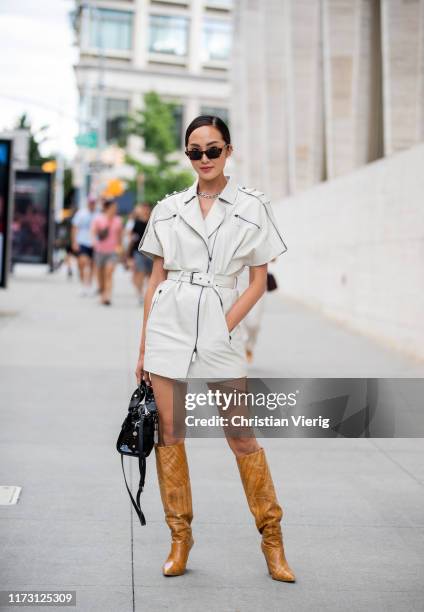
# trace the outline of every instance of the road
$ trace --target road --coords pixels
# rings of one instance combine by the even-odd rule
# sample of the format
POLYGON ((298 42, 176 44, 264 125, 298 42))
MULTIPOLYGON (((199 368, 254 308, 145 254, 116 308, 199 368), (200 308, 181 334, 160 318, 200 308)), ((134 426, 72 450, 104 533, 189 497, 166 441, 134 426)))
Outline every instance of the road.
MULTIPOLYGON (((153 454, 148 460, 146 487, 141 499, 148 525, 141 527, 130 505, 115 444, 135 381, 134 372, 142 313, 124 269, 118 269, 112 307, 99 306, 95 297, 79 297, 77 279, 68 280, 63 269, 51 275, 39 268, 17 265, 8 290, 0 292, 1 428, 0 484, 23 486, 21 496, 16 506, 0 506, 1 589, 77 590, 77 611, 130 612, 173 610, 220 612, 344 610, 394 612, 422 610, 424 555, 424 451, 422 439, 262 439, 284 514, 282 524, 287 557, 298 578, 294 585, 271 580, 259 547, 260 540, 244 496, 234 456, 223 438, 187 440, 194 509, 193 532, 195 542, 184 577, 163 578, 160 568, 167 555, 170 540, 160 501, 153 454)), ((293 302, 270 293, 267 298, 263 329, 250 375, 274 377, 376 376, 423 377, 424 366, 350 331, 293 302)), ((129 458, 126 463, 136 490, 137 466, 129 458)))

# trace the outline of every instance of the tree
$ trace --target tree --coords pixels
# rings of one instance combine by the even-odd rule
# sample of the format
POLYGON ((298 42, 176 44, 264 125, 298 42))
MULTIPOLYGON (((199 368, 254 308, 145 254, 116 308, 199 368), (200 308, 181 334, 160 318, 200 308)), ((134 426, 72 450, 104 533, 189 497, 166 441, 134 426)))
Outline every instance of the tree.
MULTIPOLYGON (((125 132, 127 138, 130 134, 142 137, 145 143, 145 150, 153 154, 157 160, 152 164, 143 163, 130 156, 126 155, 126 162, 136 168, 137 174, 144 174, 144 200, 152 205, 169 193, 175 190, 180 190, 192 184, 193 180, 192 174, 188 171, 176 168, 178 162, 174 160, 169 160, 168 155, 178 149, 175 121, 173 112, 175 107, 173 103, 162 101, 157 92, 151 91, 144 94, 144 108, 136 110, 128 117, 125 132)), ((130 188, 137 192, 137 179, 131 183, 130 188)))

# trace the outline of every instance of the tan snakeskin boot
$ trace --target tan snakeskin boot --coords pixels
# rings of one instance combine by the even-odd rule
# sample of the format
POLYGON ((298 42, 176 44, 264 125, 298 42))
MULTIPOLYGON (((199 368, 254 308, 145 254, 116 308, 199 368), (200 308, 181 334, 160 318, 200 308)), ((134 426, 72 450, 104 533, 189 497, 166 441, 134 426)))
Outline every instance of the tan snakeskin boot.
POLYGON ((288 582, 295 582, 295 576, 285 557, 280 521, 283 515, 283 511, 276 498, 276 494, 264 448, 261 448, 255 452, 236 457, 239 470, 249 507, 255 519, 256 526, 262 537, 261 548, 266 560, 268 571, 273 579, 288 582))
POLYGON ((173 445, 160 446, 155 444, 156 463, 160 492, 165 514, 166 521, 171 531, 172 538, 171 543, 171 550, 162 568, 164 576, 178 576, 185 572, 189 552, 194 543, 192 535, 191 524, 193 518, 191 488, 188 465, 184 442, 173 445))

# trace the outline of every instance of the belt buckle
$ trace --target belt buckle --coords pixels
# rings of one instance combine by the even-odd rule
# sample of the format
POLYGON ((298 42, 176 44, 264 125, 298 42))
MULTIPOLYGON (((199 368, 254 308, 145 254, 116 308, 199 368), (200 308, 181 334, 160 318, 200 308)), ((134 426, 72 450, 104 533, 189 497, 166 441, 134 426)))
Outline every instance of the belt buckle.
POLYGON ((202 286, 209 286, 211 282, 204 278, 193 280, 193 275, 196 274, 205 275, 205 273, 201 271, 192 271, 190 274, 190 283, 202 286))

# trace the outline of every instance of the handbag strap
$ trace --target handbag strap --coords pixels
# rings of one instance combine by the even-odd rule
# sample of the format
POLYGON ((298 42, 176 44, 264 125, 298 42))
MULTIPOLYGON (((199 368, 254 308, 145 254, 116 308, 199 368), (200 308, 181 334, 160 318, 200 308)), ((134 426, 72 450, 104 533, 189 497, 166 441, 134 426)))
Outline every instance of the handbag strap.
POLYGON ((140 496, 143 489, 145 477, 146 469, 146 461, 144 456, 139 456, 139 460, 140 478, 139 488, 136 496, 137 500, 135 501, 128 485, 125 473, 123 462, 123 456, 121 453, 121 461, 122 469, 124 476, 125 484, 135 510, 140 521, 142 526, 146 525, 145 517, 141 509, 140 504, 140 496))
MULTIPOLYGON (((140 420, 141 428, 139 425, 139 433, 138 437, 139 449, 139 454, 138 458, 140 477, 138 489, 135 500, 128 485, 125 473, 123 461, 123 454, 121 454, 121 464, 126 487, 130 497, 133 506, 136 512, 142 526, 146 525, 146 520, 140 506, 140 497, 145 484, 146 468, 146 459, 143 448, 143 438, 142 431, 144 423, 144 416, 142 413, 140 420)), ((140 382, 139 387, 140 393, 145 395, 145 400, 147 396, 147 386, 143 378, 140 382)))

